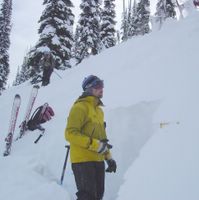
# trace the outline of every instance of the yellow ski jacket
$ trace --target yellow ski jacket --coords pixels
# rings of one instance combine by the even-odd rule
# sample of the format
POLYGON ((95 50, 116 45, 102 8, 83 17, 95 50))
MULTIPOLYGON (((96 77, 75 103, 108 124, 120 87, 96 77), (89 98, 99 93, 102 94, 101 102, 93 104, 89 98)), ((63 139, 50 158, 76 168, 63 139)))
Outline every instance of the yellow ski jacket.
POLYGON ((104 104, 96 97, 92 96, 82 96, 75 102, 70 111, 67 121, 67 125, 65 131, 65 136, 66 140, 70 143, 70 154, 71 162, 76 163, 94 161, 102 161, 106 159, 110 159, 111 157, 110 151, 106 152, 104 155, 97 153, 99 146, 99 141, 107 138, 105 129, 104 124, 104 115, 102 110, 100 106, 104 104))

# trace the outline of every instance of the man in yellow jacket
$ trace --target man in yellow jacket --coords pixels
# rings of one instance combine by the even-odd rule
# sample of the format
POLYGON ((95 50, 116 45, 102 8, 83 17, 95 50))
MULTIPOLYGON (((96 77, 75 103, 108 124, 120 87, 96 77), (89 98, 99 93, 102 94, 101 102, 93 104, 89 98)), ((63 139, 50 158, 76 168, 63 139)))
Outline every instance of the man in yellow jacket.
POLYGON ((77 188, 77 200, 99 200, 103 199, 104 189, 105 167, 104 160, 106 160, 108 167, 105 172, 116 172, 116 162, 112 159, 110 151, 112 147, 108 142, 105 129, 104 116, 101 106, 103 106, 101 99, 103 96, 103 81, 96 76, 91 75, 83 80, 82 87, 84 92, 76 101, 72 107, 69 114, 67 122, 67 126, 65 130, 65 136, 66 140, 70 143, 70 155, 72 166, 77 188))

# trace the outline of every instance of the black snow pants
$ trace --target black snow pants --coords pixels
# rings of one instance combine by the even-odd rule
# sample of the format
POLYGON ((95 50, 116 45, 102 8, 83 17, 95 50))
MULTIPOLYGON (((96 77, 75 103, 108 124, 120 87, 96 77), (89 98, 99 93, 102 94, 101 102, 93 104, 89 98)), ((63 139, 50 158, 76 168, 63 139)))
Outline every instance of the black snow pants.
POLYGON ((54 70, 50 68, 48 69, 49 68, 44 68, 43 70, 42 85, 43 86, 45 86, 49 84, 50 82, 50 78, 53 71, 54 70))
POLYGON ((77 200, 102 200, 104 192, 105 171, 105 165, 103 161, 101 162, 92 162, 74 163, 72 164, 72 168, 75 178, 77 188, 78 192, 76 193, 77 197, 77 200))

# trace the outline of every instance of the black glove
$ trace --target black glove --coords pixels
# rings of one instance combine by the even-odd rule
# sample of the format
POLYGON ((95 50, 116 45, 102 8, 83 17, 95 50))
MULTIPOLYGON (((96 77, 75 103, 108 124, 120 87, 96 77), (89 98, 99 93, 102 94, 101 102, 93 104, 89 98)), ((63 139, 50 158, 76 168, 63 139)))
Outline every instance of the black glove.
POLYGON ((109 173, 114 172, 115 173, 117 168, 116 161, 112 159, 108 159, 110 160, 106 160, 108 166, 106 170, 106 172, 111 172, 109 173))
POLYGON ((98 153, 103 154, 107 151, 112 148, 112 145, 108 144, 108 140, 106 139, 102 139, 104 140, 100 140, 100 145, 99 146, 98 153))

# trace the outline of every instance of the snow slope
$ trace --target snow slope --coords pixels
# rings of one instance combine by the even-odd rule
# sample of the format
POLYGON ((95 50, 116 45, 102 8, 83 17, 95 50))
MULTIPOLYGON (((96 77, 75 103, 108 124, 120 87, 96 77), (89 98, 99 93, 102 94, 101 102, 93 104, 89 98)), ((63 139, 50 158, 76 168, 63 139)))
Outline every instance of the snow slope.
MULTIPOLYGON (((46 102, 52 106, 56 115, 50 122, 45 123, 46 133, 37 145, 33 142, 38 136, 40 131, 28 132, 26 136, 13 144, 11 155, 7 157, 0 156, 0 200, 34 200, 75 199, 75 185, 69 161, 67 167, 63 186, 58 185, 60 178, 66 150, 65 148, 64 131, 66 124, 66 119, 71 106, 74 101, 81 93, 81 83, 84 77, 90 74, 95 74, 104 79, 105 85, 103 101, 105 105, 104 110, 107 123, 107 132, 110 140, 113 145, 112 155, 117 161, 118 169, 116 174, 106 174, 106 190, 104 200, 178 200, 195 200, 199 199, 198 187, 199 183, 199 127, 198 118, 199 108, 198 104, 199 100, 198 88, 199 82, 199 73, 197 55, 199 51, 199 42, 198 38, 199 32, 199 13, 195 12, 184 20, 178 21, 168 21, 161 30, 142 37, 136 38, 105 51, 99 55, 86 60, 80 65, 64 72, 57 71, 62 76, 61 80, 54 72, 50 86, 40 88, 34 108, 46 102)), ((5 144, 4 139, 7 133, 8 125, 13 97, 17 93, 21 94, 22 100, 15 137, 19 131, 18 126, 23 119, 31 87, 28 82, 20 86, 9 88, 0 98, 0 152, 3 153, 5 144)))

